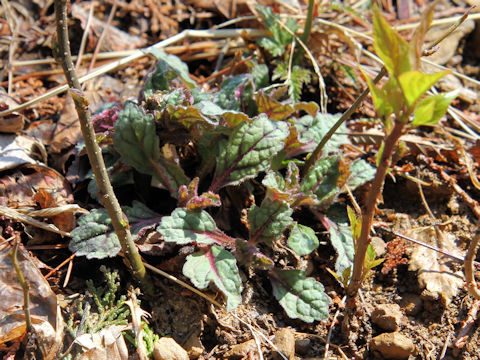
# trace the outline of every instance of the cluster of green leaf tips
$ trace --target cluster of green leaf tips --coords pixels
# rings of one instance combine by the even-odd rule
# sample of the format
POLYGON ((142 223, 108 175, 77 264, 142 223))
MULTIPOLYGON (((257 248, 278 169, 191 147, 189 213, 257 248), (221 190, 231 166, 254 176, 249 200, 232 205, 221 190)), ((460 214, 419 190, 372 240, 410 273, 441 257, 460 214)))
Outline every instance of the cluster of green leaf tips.
MULTIPOLYGON (((87 280, 87 294, 73 304, 66 323, 66 327, 71 337, 76 339, 83 334, 94 334, 105 328, 114 325, 127 325, 130 314, 130 309, 126 303, 127 297, 119 294, 120 286, 118 271, 111 271, 103 265, 99 269, 104 276, 105 286, 95 286, 93 280, 87 280)), ((153 352, 154 343, 159 338, 148 325, 145 321, 143 324, 144 338, 146 350, 149 357, 153 352)), ((130 342, 136 346, 136 338, 126 331, 125 335, 130 342)), ((72 353, 63 359, 73 358, 72 353)))
MULTIPOLYGON (((314 207, 322 216, 322 223, 329 233, 331 242, 337 253, 335 273, 348 275, 353 263, 355 247, 346 207, 336 201, 346 186, 352 190, 374 178, 376 169, 364 160, 358 159, 348 164, 343 161, 341 145, 348 142, 346 126, 342 125, 323 150, 322 158, 304 175, 300 176, 301 159, 311 152, 340 116, 320 113, 317 104, 298 101, 301 87, 308 77, 302 68, 290 68, 285 78, 284 60, 278 62, 274 77, 285 80, 288 90, 283 87, 266 90, 270 84, 267 65, 249 61, 250 72, 225 78, 217 92, 203 92, 188 74, 188 67, 176 57, 157 49, 150 53, 158 59, 155 70, 146 80, 139 100, 113 106, 97 115, 94 123, 110 171, 117 169, 111 176, 114 186, 133 182, 133 170, 151 176, 153 183, 162 186, 177 200, 177 207, 167 216, 162 217, 137 200, 123 208, 134 238, 150 227, 161 234, 164 241, 180 245, 193 244, 197 250, 186 257, 183 272, 197 288, 204 289, 212 282, 225 294, 228 311, 240 305, 243 287, 239 266, 266 273, 271 282, 274 295, 289 317, 310 322, 328 317, 329 300, 321 283, 296 268, 279 268, 269 256, 277 242, 283 242, 299 256, 308 255, 318 247, 319 241, 313 229, 294 220, 294 213, 303 207, 314 207), (216 223, 215 216, 228 196, 225 187, 240 186, 255 196, 256 201, 246 211, 245 228, 225 233, 216 223), (185 159, 185 153, 195 154, 195 161, 185 159), (130 169, 119 173, 120 164, 128 165, 130 169), (185 174, 194 174, 191 179, 185 174)), ((103 258, 117 255, 121 248, 105 209, 97 209, 79 219, 78 226, 72 233, 71 252, 90 258, 103 258)), ((370 83, 375 104, 384 120, 394 111, 400 115, 426 91, 416 71, 410 71, 404 76, 404 53, 386 66, 395 76, 380 90, 370 83), (399 90, 405 97, 408 105, 389 102, 399 90)), ((280 31, 271 10, 263 9, 262 13, 274 37, 258 41, 274 56, 281 54, 293 37, 287 32, 280 31)), ((423 120, 429 110, 435 118, 439 97, 429 97, 418 104, 416 113, 423 110, 423 120)), ((96 198, 96 188, 93 180, 88 191, 96 198)), ((297 25, 290 21, 285 25, 294 32, 297 25)), ((396 46, 403 47, 404 43, 397 39, 396 46)), ((350 222, 358 222, 351 213, 350 222)))

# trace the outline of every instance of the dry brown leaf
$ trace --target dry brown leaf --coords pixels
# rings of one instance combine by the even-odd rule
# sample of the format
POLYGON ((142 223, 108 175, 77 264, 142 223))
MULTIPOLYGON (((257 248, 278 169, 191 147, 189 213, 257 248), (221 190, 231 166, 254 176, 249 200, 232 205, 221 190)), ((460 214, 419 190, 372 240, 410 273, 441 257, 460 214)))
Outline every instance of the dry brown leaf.
MULTIPOLYGON (((39 349, 46 360, 54 359, 57 352, 61 348, 63 337, 63 321, 55 293, 51 289, 49 285, 33 262, 28 252, 19 247, 18 256, 19 265, 30 288, 30 293, 32 326, 39 344, 39 349)), ((21 341, 26 332, 23 291, 19 284, 18 277, 8 256, 9 251, 13 249, 9 243, 2 243, 0 247, 0 291, 2 298, 0 305, 0 346, 4 346, 7 341, 11 342, 21 341)))
POLYGON ((113 360, 128 360, 128 350, 121 331, 128 329, 128 325, 113 325, 103 329, 99 332, 94 334, 84 334, 78 337, 75 341, 78 344, 86 351, 79 356, 79 360, 102 360, 106 359, 113 360))
MULTIPOLYGON (((25 122, 25 117, 21 114, 17 112, 14 112, 9 115, 0 118, 0 132, 10 133, 14 133, 22 130, 24 126, 25 122)), ((19 104, 11 97, 4 93, 0 93, 0 111, 4 111, 13 108, 17 107, 19 104)))
MULTIPOLYGON (((454 271, 452 259, 438 252, 416 244, 409 260, 409 270, 418 271, 418 281, 420 286, 433 294, 438 294, 441 298, 444 304, 448 305, 454 296, 456 296, 459 290, 464 285, 464 277, 462 271, 454 271)), ((428 228, 424 229, 406 231, 407 235, 418 240, 437 247, 454 255, 463 256, 455 242, 455 238, 453 235, 439 231, 440 236, 437 236, 433 228, 428 228)))

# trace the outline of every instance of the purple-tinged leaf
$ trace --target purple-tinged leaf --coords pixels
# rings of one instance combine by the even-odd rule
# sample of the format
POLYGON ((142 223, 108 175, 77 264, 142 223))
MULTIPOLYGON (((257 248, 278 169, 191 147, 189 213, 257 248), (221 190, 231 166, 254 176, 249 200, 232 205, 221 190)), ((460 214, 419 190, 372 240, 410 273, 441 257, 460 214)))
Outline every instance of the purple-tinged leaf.
POLYGON ((183 269, 183 274, 188 277, 197 288, 204 289, 213 281, 218 289, 222 291, 227 298, 227 312, 235 309, 241 302, 241 293, 243 289, 242 283, 236 261, 235 257, 229 252, 220 246, 213 245, 208 248, 187 256, 183 269))
MULTIPOLYGON (((116 256, 121 249, 121 246, 111 224, 111 219, 105 209, 95 209, 88 214, 81 217, 78 221, 77 226, 71 233, 72 238, 69 244, 69 249, 78 256, 85 256, 89 259, 95 258, 99 259, 116 256)), ((122 207, 127 217, 134 237, 138 235, 142 229, 160 221, 160 215, 152 211, 142 204, 134 200, 132 207, 122 207)))
MULTIPOLYGON (((334 115, 330 114, 316 113, 318 114, 314 117, 310 115, 306 115, 296 119, 294 123, 299 135, 298 138, 301 143, 310 145, 310 148, 304 149, 308 152, 313 151, 316 146, 333 126, 340 117, 339 113, 334 115)), ((348 136, 348 130, 344 122, 326 144, 323 150, 323 154, 327 155, 328 154, 338 152, 340 146, 349 143, 348 136)))
POLYGON ((210 206, 221 206, 221 201, 219 195, 209 192, 204 193, 199 196, 198 193, 198 187, 199 177, 192 179, 192 182, 188 186, 182 185, 179 190, 179 198, 178 207, 184 207, 191 211, 196 210, 200 210, 210 206))
POLYGON ((248 220, 250 227, 250 232, 249 243, 254 244, 258 242, 263 242, 268 244, 280 238, 285 230, 293 221, 291 215, 293 211, 286 202, 280 201, 275 201, 265 197, 260 207, 253 205, 248 212, 248 220))
POLYGON ((337 185, 341 176, 340 167, 340 162, 337 156, 321 158, 306 175, 301 184, 301 189, 303 193, 313 192, 318 197, 318 201, 323 202, 330 200, 337 195, 339 189, 337 185))
POLYGON ((178 203, 178 207, 186 207, 187 204, 189 200, 198 195, 198 187, 199 179, 200 178, 196 177, 188 185, 183 185, 179 187, 178 203))
POLYGON ((233 248, 235 247, 235 240, 229 237, 218 229, 213 218, 206 212, 202 210, 190 211, 184 208, 177 208, 172 212, 171 216, 167 216, 163 217, 161 222, 156 230, 164 236, 165 241, 176 243, 180 245, 192 243, 205 244, 216 244, 233 248))
POLYGON ((350 226, 346 209, 342 206, 338 205, 333 205, 328 211, 326 216, 322 218, 322 222, 330 234, 330 240, 337 253, 337 259, 335 265, 335 270, 337 274, 342 274, 344 270, 353 266, 353 260, 355 252, 355 249, 351 226, 350 226))
POLYGON ((301 142, 299 139, 299 134, 297 128, 289 123, 289 133, 288 137, 284 140, 285 145, 284 146, 285 158, 290 159, 298 155, 305 153, 310 152, 315 144, 313 140, 308 143, 301 142))
POLYGON ((275 122, 269 119, 265 115, 261 115, 249 123, 244 123, 233 132, 225 145, 220 148, 220 153, 217 159, 217 164, 214 179, 210 189, 211 191, 216 192, 221 188, 227 185, 237 185, 246 180, 254 177, 261 171, 267 169, 273 156, 275 156, 283 147, 283 141, 288 135, 288 126, 283 122, 275 122))
POLYGON ((263 113, 267 115, 267 117, 275 121, 286 120, 289 116, 293 114, 294 110, 291 105, 284 105, 279 102, 272 99, 267 95, 262 92, 259 92, 256 97, 256 102, 259 113, 263 113))
POLYGON ((279 200, 287 202, 293 209, 302 205, 311 204, 315 204, 317 200, 316 195, 309 191, 305 193, 300 189, 300 184, 299 167, 292 161, 287 164, 287 169, 286 180, 279 172, 269 171, 261 183, 267 187, 267 192, 266 197, 272 200, 279 200))
POLYGON ((273 268, 274 264, 273 260, 268 257, 261 252, 254 246, 248 244, 248 242, 242 239, 237 239, 236 246, 235 254, 237 258, 241 264, 253 266, 254 268, 262 270, 269 270, 273 268))
POLYGON ((370 181, 374 178, 376 172, 376 168, 368 163, 368 162, 362 159, 358 159, 353 161, 349 168, 350 172, 347 182, 348 186, 352 191, 358 187, 370 181))
POLYGON ((316 320, 323 320, 328 318, 328 314, 330 299, 325 293, 323 285, 311 277, 306 277, 304 272, 299 270, 284 270, 282 271, 276 271, 271 278, 274 296, 279 302, 289 317, 295 319, 297 318, 303 321, 310 323, 316 320))

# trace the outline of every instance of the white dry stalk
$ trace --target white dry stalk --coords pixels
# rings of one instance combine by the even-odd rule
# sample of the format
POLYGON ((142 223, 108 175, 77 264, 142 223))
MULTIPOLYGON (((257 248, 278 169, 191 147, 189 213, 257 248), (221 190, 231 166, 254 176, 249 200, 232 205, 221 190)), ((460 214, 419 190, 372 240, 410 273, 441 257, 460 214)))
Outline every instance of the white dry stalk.
MULTIPOLYGON (((207 38, 214 39, 239 37, 243 36, 248 37, 255 38, 263 36, 267 36, 271 33, 267 30, 251 29, 225 29, 221 30, 185 30, 180 33, 144 49, 140 49, 128 56, 122 59, 105 65, 79 78, 80 85, 99 76, 129 64, 134 61, 149 55, 149 52, 153 49, 163 48, 182 40, 190 38, 207 38)), ((15 111, 19 111, 29 107, 54 96, 65 92, 70 88, 65 84, 55 88, 36 98, 26 102, 16 107, 0 112, 0 117, 5 116, 15 111)))

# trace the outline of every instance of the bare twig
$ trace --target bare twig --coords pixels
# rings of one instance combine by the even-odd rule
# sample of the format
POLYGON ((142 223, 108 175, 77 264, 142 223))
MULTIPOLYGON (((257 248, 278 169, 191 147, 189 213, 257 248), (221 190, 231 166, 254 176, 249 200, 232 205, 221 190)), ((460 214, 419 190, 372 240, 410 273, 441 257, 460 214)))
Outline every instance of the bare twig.
POLYGON ((469 292, 475 299, 480 300, 480 290, 477 286, 474 273, 473 259, 475 258, 479 244, 480 237, 480 233, 477 233, 473 238, 468 249, 465 257, 464 268, 465 277, 467 285, 469 292))
POLYGON ((141 258, 130 233, 128 223, 122 211, 111 185, 102 155, 102 152, 96 141, 95 134, 87 101, 84 95, 80 90, 81 86, 72 61, 68 36, 67 23, 67 0, 55 0, 55 10, 57 26, 57 40, 54 46, 54 50, 57 58, 61 64, 65 74, 75 105, 80 122, 87 152, 95 177, 103 203, 111 219, 114 230, 117 235, 123 251, 131 269, 135 279, 141 284, 142 288, 147 294, 154 294, 153 286, 142 262, 141 258))
POLYGON ((478 312, 480 309, 480 300, 476 299, 473 304, 468 311, 467 318, 461 322, 462 325, 459 331, 456 339, 454 343, 455 348, 460 349, 464 347, 468 338, 468 335, 472 327, 476 321, 478 317, 478 312))

